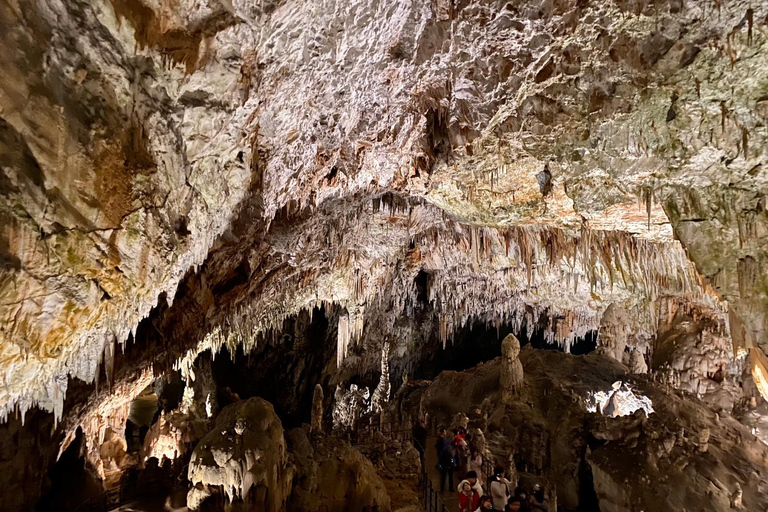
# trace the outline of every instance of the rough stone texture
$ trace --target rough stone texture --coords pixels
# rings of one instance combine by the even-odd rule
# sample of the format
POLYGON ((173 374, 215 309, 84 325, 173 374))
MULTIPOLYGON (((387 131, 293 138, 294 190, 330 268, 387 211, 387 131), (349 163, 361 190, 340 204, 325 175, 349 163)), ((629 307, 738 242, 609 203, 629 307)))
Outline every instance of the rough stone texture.
POLYGON ((519 401, 509 405, 502 404, 498 381, 502 362, 498 359, 463 372, 442 372, 429 386, 413 387, 405 391, 413 395, 403 403, 428 412, 435 425, 448 424, 453 416, 480 406, 489 414, 486 434, 488 449, 495 463, 505 466, 512 461, 523 485, 543 484, 549 493, 555 494, 559 505, 568 509, 595 510, 598 499, 600 510, 675 510, 692 509, 729 511, 731 496, 737 487, 742 489, 745 510, 762 510, 768 506, 768 488, 764 483, 768 448, 741 424, 728 415, 719 416, 704 403, 683 393, 654 383, 645 376, 630 376, 625 367, 602 355, 572 356, 552 351, 523 349, 520 356, 526 369, 524 392, 519 401), (655 412, 647 417, 643 411, 614 419, 586 411, 587 392, 608 391, 617 380, 632 381, 633 390, 651 398, 655 412))
POLYGON ((266 512, 275 512, 284 510, 291 488, 293 469, 288 462, 282 425, 271 404, 259 398, 250 398, 225 407, 217 418, 214 427, 195 447, 189 464, 188 478, 193 488, 188 496, 189 507, 194 510, 198 508, 201 490, 210 491, 220 485, 230 502, 240 499, 256 504, 266 512))
POLYGON ((324 395, 322 386, 320 384, 316 384, 312 400, 311 423, 311 430, 315 433, 323 433, 323 414, 324 410, 323 403, 324 395))
POLYGON ((391 386, 389 374, 389 354, 390 346, 389 342, 385 342, 382 347, 380 367, 381 373, 379 381, 371 396, 371 411, 376 412, 381 412, 386 406, 390 398, 391 386))
MULTIPOLYGON (((315 308, 333 309, 338 377, 377 367, 381 343, 392 339, 391 358, 404 376, 433 330, 443 343, 470 322, 513 325, 516 332, 543 330, 548 340, 569 347, 573 340, 599 328, 601 349, 639 373, 647 359, 673 371, 669 381, 727 410, 768 384, 740 369, 745 351, 768 347, 768 214, 767 210, 768 6, 742 0, 585 2, 578 0, 475 1, 247 0, 216 2, 205 0, 10 0, 0 10, 0 188, 0 416, 37 406, 54 411, 67 447, 82 425, 89 459, 98 470, 103 464, 98 452, 104 429, 123 427, 131 401, 159 373, 174 365, 185 374, 203 350, 251 351, 291 315, 311 315, 315 308), (674 320, 679 309, 695 320, 692 328, 674 320), (85 390, 70 379, 93 380, 107 382, 85 390), (695 316, 705 311, 711 320, 702 331, 695 316), (137 349, 120 357, 129 337, 137 349)), ((614 477, 596 450, 589 461, 607 503, 625 499, 611 495, 614 477)), ((755 503, 749 483, 739 474, 744 503, 755 503)), ((531 429, 538 436, 543 419, 532 418, 531 429)), ((713 429, 706 454, 711 455, 717 434, 713 429)), ((545 463, 522 454, 533 468, 545 463)))
POLYGON ((0 11, 7 57, 2 64, 0 211, 2 217, 1 348, 6 384, 0 393, 5 408, 39 406, 59 411, 69 374, 91 381, 103 353, 109 366, 115 340, 122 343, 163 293, 170 300, 185 272, 207 260, 211 282, 231 285, 208 293, 221 296, 248 281, 222 308, 204 312, 207 324, 229 330, 247 316, 251 326, 266 330, 285 316, 328 300, 347 308, 353 344, 363 323, 378 322, 377 304, 409 304, 410 283, 421 266, 430 273, 429 301, 439 307, 446 338, 472 314, 490 323, 526 317, 527 306, 551 319, 552 339, 564 342, 597 326, 607 304, 618 301, 648 333, 652 324, 643 305, 669 293, 698 301, 704 297, 666 218, 699 270, 732 306, 749 345, 763 343, 766 319, 765 123, 766 9, 739 0, 683 3, 473 2, 253 2, 98 0, 90 3, 17 0, 0 11), (399 293, 379 295, 391 283, 399 293))
POLYGON ((208 432, 210 425, 206 420, 176 411, 167 414, 163 412, 155 423, 149 428, 140 451, 140 463, 144 464, 150 457, 158 458, 158 462, 161 467, 165 460, 174 461, 189 453, 197 442, 208 432))
POLYGON ((351 512, 363 510, 378 510, 382 512, 390 512, 390 500, 383 482, 371 463, 361 452, 351 446, 345 441, 329 436, 311 444, 302 428, 287 432, 289 446, 296 468, 296 480, 286 510, 290 512, 351 512))
POLYGON ((743 356, 734 360, 734 352, 730 337, 720 329, 713 325, 711 319, 693 317, 679 311, 667 326, 660 331, 651 360, 651 368, 663 377, 675 387, 699 397, 716 409, 731 412, 738 406, 743 406, 751 397, 760 398, 754 391, 754 386, 744 385, 752 379, 748 374, 748 361, 743 356))
POLYGON ((504 339, 501 346, 502 354, 502 360, 500 372, 500 387, 502 395, 502 403, 511 404, 515 398, 515 393, 521 389, 524 381, 524 373, 522 364, 519 359, 520 351, 520 345, 519 341, 513 334, 509 334, 504 339))

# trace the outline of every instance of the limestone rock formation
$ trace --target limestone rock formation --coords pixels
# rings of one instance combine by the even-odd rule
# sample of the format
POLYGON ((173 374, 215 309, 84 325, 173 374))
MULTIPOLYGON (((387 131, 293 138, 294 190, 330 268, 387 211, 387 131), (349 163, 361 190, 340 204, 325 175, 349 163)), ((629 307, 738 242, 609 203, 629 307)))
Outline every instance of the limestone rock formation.
POLYGON ((600 510, 680 510, 698 507, 703 510, 730 511, 733 488, 743 489, 744 509, 761 510, 768 506, 768 490, 760 483, 765 473, 768 448, 732 417, 716 419, 716 414, 705 404, 694 398, 656 383, 644 376, 631 376, 634 390, 653 401, 654 412, 648 416, 642 411, 614 418, 588 412, 585 399, 589 391, 609 391, 616 380, 628 378, 627 368, 602 355, 572 356, 552 351, 522 349, 520 357, 526 368, 526 402, 502 405, 502 394, 497 385, 503 362, 499 359, 462 372, 443 371, 429 386, 408 389, 410 397, 402 402, 424 409, 440 424, 489 397, 490 414, 486 436, 492 462, 507 465, 510 456, 520 482, 528 488, 538 482, 551 492, 555 489, 558 505, 571 509, 582 508, 591 510, 599 504, 600 510), (703 451, 706 434, 703 429, 710 431, 703 451))
POLYGON ((700 397, 717 408, 731 412, 735 408, 750 397, 740 383, 748 362, 743 355, 734 357, 734 349, 731 339, 722 329, 718 330, 712 327, 712 318, 698 318, 678 313, 673 319, 659 334, 651 360, 652 369, 664 376, 675 387, 700 397))
POLYGON ((508 334, 502 342, 501 346, 502 354, 502 361, 500 375, 500 386, 502 394, 502 402, 506 404, 511 404, 514 400, 516 395, 522 388, 524 381, 524 370, 519 358, 520 352, 520 345, 519 340, 512 334, 508 334))
MULTIPOLYGON (((679 468, 720 507, 738 486, 746 507, 764 507, 761 489, 729 469, 707 471, 706 456, 731 462, 730 449, 750 468, 757 463, 752 447, 733 446, 732 412, 756 429, 765 423, 761 395, 768 399, 768 4, 741 0, 11 0, 0 5, 0 435, 9 454, 32 452, 23 429, 29 411, 53 412, 52 425, 40 419, 60 455, 76 442, 99 478, 115 465, 132 404, 154 382, 175 370, 186 384, 179 413, 202 423, 217 415, 216 388, 205 369, 194 366, 223 352, 295 380, 281 392, 293 395, 279 405, 306 415, 315 382, 338 386, 333 407, 334 426, 351 427, 371 407, 379 409, 400 375, 414 375, 425 358, 476 325, 570 348, 597 332, 598 349, 617 363, 562 364, 597 375, 579 375, 582 387, 565 375, 562 384, 537 376, 525 404, 511 401, 523 371, 505 344, 505 371, 478 370, 478 383, 453 373, 449 391, 465 396, 459 384, 475 391, 472 409, 502 384, 503 412, 458 411, 430 385, 403 386, 426 397, 412 413, 487 419, 488 425, 529 420, 524 446, 557 447, 516 454, 533 478, 550 479, 591 471, 605 510, 643 501, 622 483, 633 475, 614 467, 611 457, 641 457, 637 464, 686 484, 679 468), (626 368, 668 402, 666 418, 690 412, 687 437, 664 431, 652 418, 598 418, 585 435, 582 424, 552 429, 548 398, 626 379, 626 368), (557 440, 582 435, 611 440, 586 455, 557 440), (307 318, 312 331, 296 341, 283 326, 307 318), (718 427, 699 409, 698 397, 723 418, 718 427), (381 385, 367 396, 381 367, 381 385)), ((13 474, 7 503, 31 509, 53 462, 46 445, 20 483, 17 456, 0 459, 0 474, 13 474)), ((232 458, 233 467, 196 459, 200 478, 226 482, 232 497, 273 477, 247 458, 232 458)), ((160 395, 166 416, 152 428, 148 453, 178 453, 178 422, 160 395)), ((250 436, 249 421, 219 431, 221 444, 250 436)), ((572 483, 557 488, 563 506, 578 505, 572 483)), ((212 491, 201 484, 189 495, 196 505, 212 491)), ((528 362, 540 363, 523 350, 527 387, 528 362)))
POLYGON ((355 384, 351 384, 348 390, 345 392, 341 386, 337 386, 334 398, 334 406, 332 415, 334 428, 355 428, 358 420, 361 416, 370 410, 369 398, 371 394, 366 386, 361 389, 355 384))
POLYGON ((304 431, 298 428, 287 432, 288 445, 296 465, 296 482, 286 508, 290 512, 303 512, 377 510, 384 512, 390 512, 390 500, 382 480, 369 460, 345 441, 328 436, 315 443, 310 443, 304 431))
POLYGON ((644 374, 648 372, 648 366, 646 362, 642 352, 638 349, 634 349, 630 352, 629 361, 629 367, 632 373, 637 374, 644 374))
POLYGON ((293 469, 288 463, 282 425, 271 404, 259 398, 250 398, 225 407, 217 418, 213 428, 195 447, 189 464, 188 477, 193 487, 188 497, 190 509, 197 509, 201 501, 216 488, 220 486, 230 502, 239 499, 259 503, 266 512, 283 511, 290 492, 293 469))
POLYGON ((385 342, 382 347, 381 356, 381 372, 380 379, 371 397, 371 410, 374 412, 380 412, 386 405, 390 397, 391 386, 389 378, 389 353, 390 347, 389 342, 385 342))
POLYGON ((322 387, 320 384, 316 384, 314 391, 312 400, 311 423, 311 430, 315 433, 322 433, 323 429, 323 414, 324 410, 323 403, 324 396, 322 387))
POLYGON ((5 411, 40 406, 60 414, 69 375, 92 382, 102 361, 109 369, 115 353, 163 296, 169 307, 190 268, 206 275, 198 303, 207 324, 250 344, 251 332, 266 332, 288 316, 326 302, 342 305, 339 360, 383 311, 403 311, 378 306, 416 304, 412 279, 422 269, 430 274, 427 299, 436 309, 444 339, 473 315, 489 323, 535 324, 546 313, 551 340, 566 344, 597 326, 607 304, 621 303, 644 333, 653 333, 654 311, 640 306, 670 295, 701 304, 728 299, 744 350, 762 345, 766 322, 761 270, 766 262, 764 190, 766 182, 762 121, 766 103, 759 86, 765 75, 764 6, 747 7, 737 0, 688 6, 631 4, 465 2, 450 9, 410 1, 387 7, 354 0, 314 3, 241 1, 231 5, 108 0, 79 4, 24 0, 1 10, 8 56, 2 67, 2 258, 1 349, 7 377, 0 399, 5 411), (258 270, 271 279, 246 279, 258 270), (380 291, 395 283, 394 297, 380 291))
POLYGON ((173 411, 169 413, 161 413, 156 422, 151 425, 145 437, 139 456, 142 464, 152 457, 157 458, 159 465, 163 464, 165 460, 174 461, 181 458, 192 450, 197 442, 208 432, 210 425, 206 419, 186 414, 180 411, 173 411))

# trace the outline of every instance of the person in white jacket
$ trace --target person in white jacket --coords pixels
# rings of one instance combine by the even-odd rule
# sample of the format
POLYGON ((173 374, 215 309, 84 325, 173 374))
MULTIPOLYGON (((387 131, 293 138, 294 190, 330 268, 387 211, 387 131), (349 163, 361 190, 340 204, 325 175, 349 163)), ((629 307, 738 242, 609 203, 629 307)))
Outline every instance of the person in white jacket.
POLYGON ((494 475, 490 484, 490 490, 489 488, 494 510, 504 510, 510 496, 510 492, 509 488, 510 482, 506 479, 504 469, 500 467, 496 467, 494 473, 494 475))
POLYGON ((484 495, 482 486, 478 480, 477 475, 474 471, 469 471, 466 476, 465 480, 461 481, 457 488, 459 495, 459 506, 461 512, 473 512, 478 506, 480 497, 484 495))

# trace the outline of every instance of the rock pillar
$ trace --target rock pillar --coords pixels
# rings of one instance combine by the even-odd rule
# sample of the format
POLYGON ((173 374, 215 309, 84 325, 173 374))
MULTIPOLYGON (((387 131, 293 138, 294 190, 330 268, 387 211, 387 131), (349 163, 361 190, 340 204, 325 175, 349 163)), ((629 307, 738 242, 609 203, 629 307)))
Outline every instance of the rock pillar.
POLYGON ((504 339, 501 346, 502 352, 502 362, 500 376, 500 384, 502 392, 502 403, 509 404, 513 402, 516 394, 522 389, 524 377, 523 366, 519 359, 520 349, 520 344, 517 338, 513 334, 509 334, 504 339))
POLYGON ((317 384, 314 390, 312 402, 311 417, 311 431, 315 433, 322 433, 323 405, 324 393, 321 385, 317 384))

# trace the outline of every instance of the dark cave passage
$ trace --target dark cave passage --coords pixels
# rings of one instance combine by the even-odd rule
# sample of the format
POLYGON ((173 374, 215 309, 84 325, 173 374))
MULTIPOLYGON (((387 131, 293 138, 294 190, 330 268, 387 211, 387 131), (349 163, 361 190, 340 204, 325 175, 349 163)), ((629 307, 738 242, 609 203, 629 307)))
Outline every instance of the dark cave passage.
POLYGON ((84 502, 102 493, 102 485, 95 471, 89 467, 83 452, 86 448, 82 430, 78 429, 76 437, 51 468, 48 473, 49 486, 48 491, 40 500, 36 506, 37 512, 63 512, 75 510, 84 502))
MULTIPOLYGON (((429 341, 430 347, 422 350, 423 358, 415 367, 412 378, 432 380, 443 370, 461 371, 471 368, 483 362, 489 361, 501 356, 501 342, 509 334, 514 334, 520 342, 521 347, 529 345, 535 349, 565 352, 561 345, 547 342, 543 330, 535 330, 529 337, 523 332, 517 332, 513 326, 505 324, 497 329, 482 322, 475 322, 460 329, 447 343, 444 349, 435 336, 429 341)), ((576 355, 585 355, 595 350, 597 346, 597 331, 589 331, 585 337, 576 339, 571 347, 570 353, 576 355)))
MULTIPOLYGON (((293 428, 309 422, 312 396, 315 384, 319 383, 327 388, 335 366, 335 328, 330 330, 325 308, 316 308, 311 315, 304 311, 285 320, 281 332, 273 337, 262 337, 253 351, 245 354, 240 346, 234 355, 225 348, 215 356, 212 362, 213 373, 219 392, 219 403, 223 406, 232 401, 230 391, 242 399, 256 396, 271 402, 286 428, 293 428)), ((211 357, 209 351, 199 357, 211 357)))

